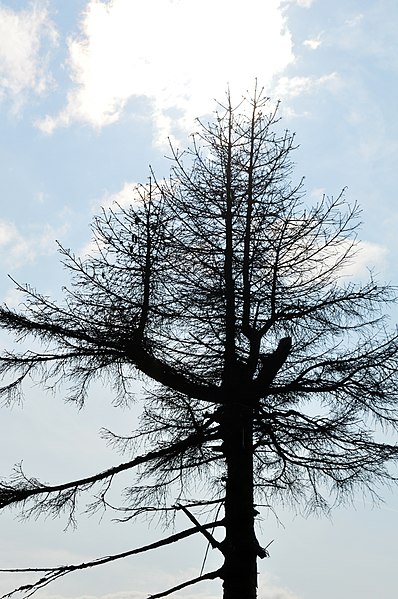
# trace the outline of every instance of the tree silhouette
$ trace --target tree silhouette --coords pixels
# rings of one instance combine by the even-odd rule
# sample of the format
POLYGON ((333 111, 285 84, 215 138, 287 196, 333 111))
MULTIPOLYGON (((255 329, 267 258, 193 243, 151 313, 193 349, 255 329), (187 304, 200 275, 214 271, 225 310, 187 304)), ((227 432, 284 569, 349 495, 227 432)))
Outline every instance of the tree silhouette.
POLYGON ((139 375, 147 382, 138 429, 123 437, 104 430, 104 438, 128 455, 127 461, 81 479, 54 486, 26 476, 19 467, 0 487, 0 507, 19 505, 26 517, 66 511, 73 523, 78 497, 89 490, 96 493, 88 509, 108 508, 122 511, 122 519, 131 520, 142 514, 161 514, 167 517, 181 510, 193 526, 141 548, 79 564, 28 570, 41 573, 38 580, 16 589, 28 596, 60 576, 181 540, 199 533, 220 553, 220 568, 151 596, 160 597, 202 580, 220 578, 225 599, 256 598, 257 560, 268 555, 257 539, 255 521, 263 504, 306 502, 308 509, 323 509, 351 497, 358 487, 375 494, 379 483, 394 480, 388 465, 398 458, 398 445, 388 443, 382 432, 397 429, 397 335, 385 329, 385 307, 396 300, 393 287, 351 281, 346 272, 357 251, 358 206, 348 206, 342 193, 336 198, 324 197, 314 208, 305 204, 303 182, 291 182, 294 136, 280 128, 278 113, 262 93, 257 92, 234 107, 228 94, 225 106, 219 105, 213 122, 200 128, 187 152, 173 151, 170 179, 158 181, 152 173, 148 184, 135 187, 130 205, 106 209, 93 221, 93 252, 82 258, 61 247, 64 263, 71 274, 71 283, 60 306, 28 286, 19 286, 26 299, 20 312, 4 307, 0 310, 0 325, 20 339, 35 338, 44 350, 3 351, 0 366, 5 382, 0 392, 9 404, 19 397, 24 379, 36 376, 48 387, 67 380, 72 385, 69 399, 82 406, 93 380, 106 376, 114 386, 117 403, 133 402, 131 384, 139 375), (111 507, 108 498, 113 482, 121 472, 129 473, 131 483, 125 491, 125 503, 111 507), (200 523, 204 509, 215 513, 211 522, 200 523), (208 488, 200 499, 195 496, 199 481, 208 488), (213 533, 216 526, 224 530, 222 541, 213 533))

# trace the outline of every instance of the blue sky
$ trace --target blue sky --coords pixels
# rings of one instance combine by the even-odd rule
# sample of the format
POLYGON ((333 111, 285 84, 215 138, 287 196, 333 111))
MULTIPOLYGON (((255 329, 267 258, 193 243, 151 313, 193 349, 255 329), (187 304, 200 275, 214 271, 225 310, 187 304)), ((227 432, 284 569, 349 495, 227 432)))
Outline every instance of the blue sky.
MULTIPOLYGON (((398 6, 395 0, 236 0, 202 0, 201 4, 182 0, 46 1, 0 0, 0 296, 12 306, 19 302, 8 274, 57 297, 67 275, 60 266, 55 239, 79 252, 88 245, 90 219, 105 203, 129 197, 132 183, 146 180, 150 163, 161 177, 168 173, 167 136, 178 147, 184 147, 197 117, 211 114, 215 98, 222 99, 228 84, 236 98, 252 88, 255 77, 273 99, 280 99, 284 125, 297 133, 296 176, 304 175, 308 201, 315 201, 325 192, 334 196, 347 185, 347 198, 362 205, 361 253, 353 267, 353 276, 365 276, 368 265, 384 280, 398 283, 396 236, 398 220, 396 173, 398 158, 397 84, 398 68, 398 6)), ((376 509, 358 497, 354 507, 336 509, 331 520, 297 517, 279 507, 277 512, 285 527, 277 526, 272 516, 265 518, 261 534, 264 544, 273 539, 270 559, 261 563, 260 599, 370 599, 396 596, 398 490, 383 492, 387 503, 376 509)), ((110 466, 116 456, 97 437, 101 425, 122 429, 127 418, 134 420, 136 414, 109 407, 109 390, 96 389, 84 410, 80 412, 35 388, 28 390, 25 405, 1 412, 0 475, 8 475, 13 464, 23 458, 27 473, 51 482, 110 466)), ((63 532, 64 521, 17 522, 10 513, 1 516, 0 565, 11 566, 73 562, 135 546, 148 537, 159 538, 162 529, 148 531, 145 523, 134 529, 81 518, 78 532, 63 532)), ((42 597, 140 598, 198 572, 204 552, 204 546, 193 544, 63 581, 43 592, 42 597)), ((207 585, 180 596, 192 599, 219 597, 218 585, 207 585)), ((7 591, 12 581, 0 578, 0 591, 7 591)))

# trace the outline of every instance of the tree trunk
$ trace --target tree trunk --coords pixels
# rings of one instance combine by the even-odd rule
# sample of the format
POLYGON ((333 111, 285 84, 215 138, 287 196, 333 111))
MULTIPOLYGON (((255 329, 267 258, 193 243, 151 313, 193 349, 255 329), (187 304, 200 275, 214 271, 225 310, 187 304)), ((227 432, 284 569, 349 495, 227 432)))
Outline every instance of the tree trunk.
POLYGON ((255 513, 253 491, 253 409, 249 406, 236 402, 225 404, 222 425, 227 472, 226 478, 225 515, 226 534, 223 543, 224 556, 223 577, 223 599, 256 599, 257 593, 257 556, 258 544, 255 533, 254 526, 255 513))

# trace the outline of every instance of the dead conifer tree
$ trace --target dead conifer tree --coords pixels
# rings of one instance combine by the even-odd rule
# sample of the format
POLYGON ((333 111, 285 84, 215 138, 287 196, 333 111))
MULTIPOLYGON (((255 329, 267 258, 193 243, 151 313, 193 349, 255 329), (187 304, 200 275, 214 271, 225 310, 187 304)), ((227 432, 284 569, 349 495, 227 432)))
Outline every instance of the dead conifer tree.
POLYGON ((347 205, 343 193, 334 199, 326 197, 315 206, 307 206, 302 182, 292 183, 293 135, 281 130, 277 110, 258 92, 235 107, 229 97, 209 125, 201 125, 186 153, 174 151, 170 178, 136 187, 129 206, 115 206, 94 219, 93 232, 96 250, 82 259, 61 248, 72 282, 60 304, 25 286, 19 287, 25 296, 24 310, 0 309, 0 326, 25 342, 31 338, 42 343, 43 351, 3 351, 0 363, 5 382, 0 392, 8 403, 14 401, 25 378, 33 376, 48 384, 55 380, 73 381, 71 400, 83 404, 92 379, 106 375, 117 388, 117 401, 130 402, 130 383, 139 374, 148 382, 139 429, 120 436, 107 430, 106 438, 126 451, 129 459, 111 468, 57 485, 26 477, 21 470, 0 484, 0 507, 20 506, 27 516, 68 510, 73 521, 78 497, 94 489, 98 505, 107 506, 107 495, 119 473, 128 472, 131 479, 122 508, 128 521, 146 512, 182 510, 193 526, 149 545, 82 564, 42 569, 39 579, 18 589, 27 595, 72 571, 92 567, 199 534, 220 553, 220 568, 152 596, 157 598, 205 579, 221 579, 224 599, 256 599, 257 559, 268 555, 257 539, 256 520, 262 502, 277 505, 279 498, 319 508, 349 498, 358 487, 373 491, 379 483, 391 480, 388 467, 398 456, 398 448, 373 432, 397 428, 397 334, 387 332, 383 313, 396 296, 392 287, 346 280, 346 269, 355 254, 358 207, 347 205), (199 480, 208 484, 208 492, 197 499, 193 485, 199 480), (214 509, 213 521, 202 524, 199 510, 214 509), (212 531, 224 529, 222 538, 212 531))

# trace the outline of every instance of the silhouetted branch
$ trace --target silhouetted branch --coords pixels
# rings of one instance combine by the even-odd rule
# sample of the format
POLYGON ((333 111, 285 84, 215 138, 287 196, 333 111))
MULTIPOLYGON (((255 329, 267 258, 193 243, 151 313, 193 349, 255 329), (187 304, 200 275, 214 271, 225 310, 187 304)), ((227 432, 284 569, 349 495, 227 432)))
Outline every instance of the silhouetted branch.
POLYGON ((178 591, 189 586, 193 585, 205 580, 211 580, 217 578, 222 578, 222 568, 214 571, 207 573, 175 586, 165 591, 158 593, 150 595, 148 599, 158 599, 165 596, 169 595, 174 592, 178 591))
MULTIPOLYGON (((103 557, 87 562, 83 562, 79 564, 45 568, 22 568, 0 569, 0 572, 9 573, 27 573, 31 572, 36 573, 42 572, 46 574, 35 582, 21 586, 3 595, 1 599, 9 598, 20 591, 26 598, 31 596, 39 590, 57 579, 75 571, 79 571, 102 565, 108 563, 174 543, 199 532, 198 526, 194 527, 172 535, 160 540, 138 548, 117 554, 103 557)), ((223 526, 223 521, 215 521, 200 526, 205 529, 223 526)))
POLYGON ((186 438, 171 444, 159 450, 151 451, 134 459, 91 476, 56 485, 49 485, 41 483, 36 478, 27 478, 23 472, 20 465, 15 468, 14 483, 0 482, 0 509, 20 503, 24 504, 27 500, 44 494, 45 499, 38 502, 32 509, 39 512, 48 509, 56 513, 64 509, 67 504, 71 504, 73 510, 77 493, 90 489, 94 484, 111 479, 118 474, 138 466, 159 460, 174 457, 195 444, 202 442, 205 438, 212 439, 211 435, 201 431, 194 433, 186 438), (54 493, 55 497, 51 498, 54 493))
POLYGON ((180 504, 176 504, 176 508, 182 510, 187 516, 191 521, 203 535, 207 540, 212 547, 219 549, 223 553, 222 545, 207 531, 205 527, 203 527, 191 512, 187 509, 187 507, 180 504))

